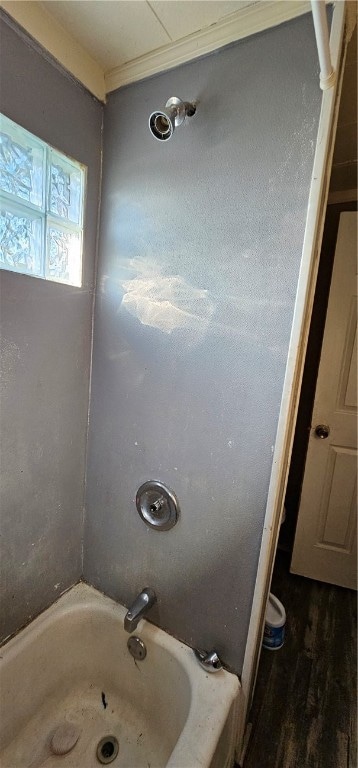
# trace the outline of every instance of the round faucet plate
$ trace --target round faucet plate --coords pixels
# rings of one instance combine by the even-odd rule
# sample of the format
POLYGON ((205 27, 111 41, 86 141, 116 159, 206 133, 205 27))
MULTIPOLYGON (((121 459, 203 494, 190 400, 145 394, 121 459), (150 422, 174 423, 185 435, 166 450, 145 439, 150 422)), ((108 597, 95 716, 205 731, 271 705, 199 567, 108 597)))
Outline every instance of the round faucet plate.
POLYGON ((140 661, 144 660, 147 654, 146 646, 142 640, 138 636, 132 635, 127 642, 127 646, 130 653, 135 660, 140 661))
POLYGON ((164 485, 158 481, 148 481, 141 486, 138 491, 136 497, 136 505, 139 515, 148 526, 155 530, 160 530, 165 531, 170 529, 176 524, 179 514, 179 507, 177 499, 174 493, 164 485))

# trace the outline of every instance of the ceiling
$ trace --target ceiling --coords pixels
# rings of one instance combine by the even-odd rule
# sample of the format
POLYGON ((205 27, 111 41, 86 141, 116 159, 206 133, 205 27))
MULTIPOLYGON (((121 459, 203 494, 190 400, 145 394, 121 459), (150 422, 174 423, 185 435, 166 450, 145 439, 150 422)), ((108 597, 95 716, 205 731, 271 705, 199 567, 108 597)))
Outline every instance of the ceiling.
POLYGON ((253 0, 154 0, 150 3, 143 0, 122 0, 118 2, 111 0, 93 0, 84 3, 82 0, 41 2, 41 6, 65 27, 87 52, 91 54, 103 68, 107 72, 173 42, 206 28, 254 3, 253 0))
POLYGON ((310 0, 181 0, 44 0, 0 0, 0 6, 21 26, 94 94, 104 101, 107 93, 123 85, 149 76, 210 52, 239 39, 289 20, 310 10, 310 0))

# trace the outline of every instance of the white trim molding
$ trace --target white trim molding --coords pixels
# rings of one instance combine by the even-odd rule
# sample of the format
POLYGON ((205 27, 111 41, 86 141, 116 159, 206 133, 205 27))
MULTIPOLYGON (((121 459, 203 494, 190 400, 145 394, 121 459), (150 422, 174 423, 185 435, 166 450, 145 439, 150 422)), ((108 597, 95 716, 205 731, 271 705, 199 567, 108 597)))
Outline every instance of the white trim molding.
POLYGON ((41 45, 66 69, 100 100, 105 101, 106 94, 120 87, 156 74, 207 54, 236 41, 293 19, 310 11, 310 0, 268 0, 256 3, 232 14, 207 28, 144 55, 121 66, 105 72, 99 64, 52 15, 41 3, 30 0, 0 0, 0 7, 41 45))
POLYGON ((320 254, 337 122, 346 48, 343 44, 346 4, 343 0, 335 4, 330 37, 332 63, 337 76, 334 86, 322 92, 322 104, 308 205, 308 209, 296 299, 286 371, 266 510, 258 568, 243 668, 242 679, 244 698, 248 711, 251 704, 261 647, 266 606, 274 564, 291 454, 311 316, 320 254))
POLYGON ((40 3, 29 0, 0 0, 0 7, 43 47, 66 69, 94 95, 101 101, 105 101, 105 82, 103 69, 54 17, 43 8, 40 3))
POLYGON ((238 40, 278 25, 306 13, 310 12, 310 3, 303 0, 265 0, 236 12, 206 29, 197 32, 191 35, 164 46, 112 70, 105 73, 105 81, 106 93, 113 91, 124 85, 135 82, 202 56, 238 40))

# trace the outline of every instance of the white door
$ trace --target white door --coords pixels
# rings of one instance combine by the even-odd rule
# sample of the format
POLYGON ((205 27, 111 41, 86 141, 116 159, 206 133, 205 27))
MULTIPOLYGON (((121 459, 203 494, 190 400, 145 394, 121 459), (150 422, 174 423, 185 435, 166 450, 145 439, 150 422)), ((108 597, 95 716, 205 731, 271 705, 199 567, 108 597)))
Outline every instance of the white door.
POLYGON ((298 520, 290 572, 346 587, 357 589, 357 546, 356 541, 357 499, 357 214, 353 212, 341 213, 324 336, 316 389, 311 428, 298 520))

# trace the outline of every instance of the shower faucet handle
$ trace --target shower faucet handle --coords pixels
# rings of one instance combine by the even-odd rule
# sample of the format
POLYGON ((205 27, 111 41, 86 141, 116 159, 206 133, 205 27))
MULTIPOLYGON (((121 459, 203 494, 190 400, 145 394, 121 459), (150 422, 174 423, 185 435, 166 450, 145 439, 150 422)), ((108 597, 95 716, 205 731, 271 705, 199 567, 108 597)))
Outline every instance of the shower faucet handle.
POLYGON ((136 496, 136 504, 137 510, 141 518, 151 529, 159 531, 168 531, 177 523, 179 515, 179 506, 178 501, 173 491, 172 491, 162 483, 158 481, 146 481, 138 490, 136 496))
POLYGON ((165 503, 165 500, 163 496, 162 496, 156 500, 151 504, 149 508, 151 513, 155 515, 159 514, 165 503))

